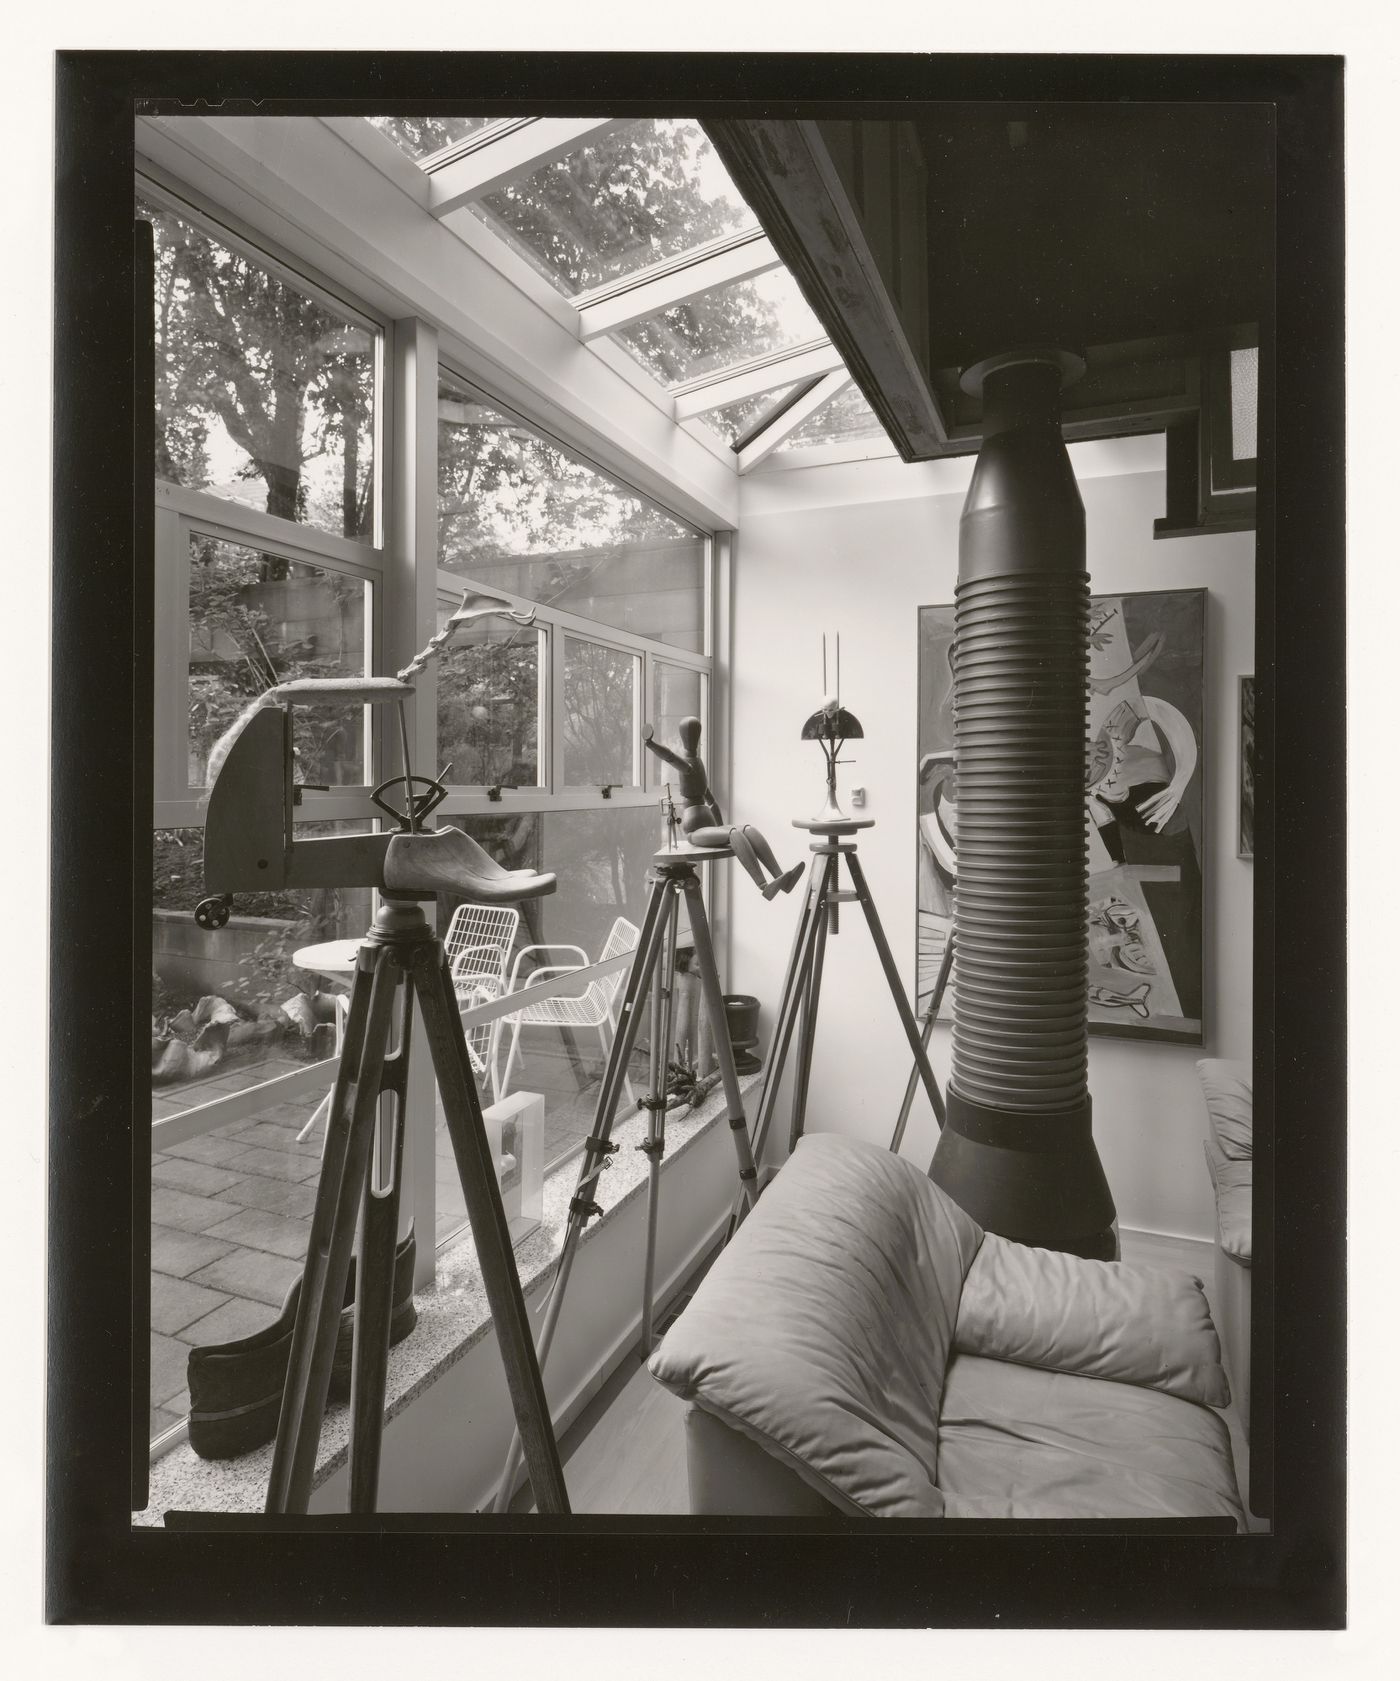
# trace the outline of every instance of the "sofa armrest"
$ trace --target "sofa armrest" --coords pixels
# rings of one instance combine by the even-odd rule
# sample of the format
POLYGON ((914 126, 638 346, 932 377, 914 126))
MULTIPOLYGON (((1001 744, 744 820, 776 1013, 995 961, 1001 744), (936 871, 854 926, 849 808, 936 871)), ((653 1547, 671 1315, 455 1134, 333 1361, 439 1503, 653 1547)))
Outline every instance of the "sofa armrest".
POLYGON ((842 1513, 797 1473, 752 1440, 701 1407, 691 1405, 684 1415, 690 1508, 692 1514, 776 1516, 836 1516, 842 1513))
POLYGON ((988 1233, 966 1277, 955 1332, 956 1351, 1056 1371, 1149 1387, 1212 1407, 1225 1407, 1230 1398, 1217 1336, 1199 1279, 1025 1246, 988 1233))

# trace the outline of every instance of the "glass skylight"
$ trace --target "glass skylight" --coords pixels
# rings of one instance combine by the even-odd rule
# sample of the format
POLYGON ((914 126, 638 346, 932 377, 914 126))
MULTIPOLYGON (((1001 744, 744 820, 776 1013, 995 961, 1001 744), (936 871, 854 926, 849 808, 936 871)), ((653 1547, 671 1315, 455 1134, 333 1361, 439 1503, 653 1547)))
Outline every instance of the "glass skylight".
POLYGON ((568 297, 607 284, 719 238, 757 228, 756 219, 740 196, 697 121, 648 119, 625 122, 482 199, 471 207, 568 297))
POLYGON ((488 117, 411 117, 377 116, 366 119, 417 163, 422 163, 437 153, 484 131, 499 119, 488 117))
POLYGON ((726 443, 732 446, 758 425, 765 415, 770 415, 783 406, 797 387, 796 383, 791 383, 701 414, 695 418, 726 443))
POLYGON ((824 331, 802 296, 795 280, 786 270, 773 270, 755 277, 720 286, 621 329, 615 338, 664 385, 673 386, 716 375, 740 363, 810 342, 825 343, 824 331))
MULTIPOLYGON (((550 125, 544 122, 530 163, 532 119, 376 117, 368 119, 425 170, 450 169, 457 156, 488 157, 506 134, 519 167, 486 171, 497 185, 477 199, 467 189, 465 209, 581 311, 585 344, 598 332, 623 349, 668 392, 684 392, 686 412, 733 449, 748 448, 816 376, 784 378, 784 356, 811 348, 830 353, 828 337, 790 272, 774 263, 772 248, 747 245, 763 233, 696 118, 611 120, 584 125, 587 135, 555 157, 550 125), (695 413, 711 385, 754 362, 773 383, 765 390, 695 413), (652 313, 628 320, 627 315, 650 305, 652 313), (624 322, 611 332, 602 321, 624 322)), ((806 420, 779 448, 794 451, 822 444, 879 440, 883 428, 853 387, 806 420)), ((741 390, 757 382, 746 371, 741 390)))
POLYGON ((778 447, 777 453, 831 444, 883 440, 886 436, 883 427, 857 386, 852 383, 814 414, 778 447))

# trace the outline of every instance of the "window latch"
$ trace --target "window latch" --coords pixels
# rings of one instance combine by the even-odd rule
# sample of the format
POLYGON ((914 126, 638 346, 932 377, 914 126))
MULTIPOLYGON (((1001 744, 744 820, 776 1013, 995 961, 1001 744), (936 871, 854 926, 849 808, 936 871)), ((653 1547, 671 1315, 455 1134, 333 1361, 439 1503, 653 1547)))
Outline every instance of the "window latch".
POLYGON ((600 791, 603 799, 610 799, 612 790, 624 785, 617 783, 606 783, 601 786, 600 791))
POLYGON ((500 802, 503 791, 515 791, 519 785, 494 784, 486 786, 486 797, 493 802, 500 802))

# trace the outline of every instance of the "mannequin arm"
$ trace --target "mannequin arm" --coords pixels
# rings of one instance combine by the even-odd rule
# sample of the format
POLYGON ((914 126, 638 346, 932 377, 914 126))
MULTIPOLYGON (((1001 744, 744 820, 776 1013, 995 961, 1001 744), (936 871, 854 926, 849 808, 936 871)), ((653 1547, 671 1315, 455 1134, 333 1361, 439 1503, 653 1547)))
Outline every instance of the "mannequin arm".
POLYGON ((672 750, 655 740, 652 727, 648 724, 643 731, 643 742, 645 747, 660 759, 678 770, 687 769, 686 762, 672 750))

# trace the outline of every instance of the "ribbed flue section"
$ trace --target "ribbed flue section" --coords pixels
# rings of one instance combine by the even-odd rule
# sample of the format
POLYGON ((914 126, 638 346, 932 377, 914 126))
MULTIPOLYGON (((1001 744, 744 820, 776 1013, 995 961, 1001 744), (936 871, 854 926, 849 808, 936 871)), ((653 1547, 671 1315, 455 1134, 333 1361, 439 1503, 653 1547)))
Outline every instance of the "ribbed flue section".
POLYGON ((1087 1074, 1087 848, 1085 799, 1089 599, 1084 511, 1058 422, 1061 381, 1076 359, 1053 350, 1002 354, 963 374, 963 387, 983 397, 983 440, 960 522, 954 653, 957 843, 952 1067, 943 1126, 930 1170, 934 1180, 986 1229, 1021 1242, 1110 1259, 1116 1251, 1113 1202, 1094 1146, 1087 1074))
POLYGON ((1086 757, 1089 588, 1084 573, 1025 572, 964 582, 957 586, 954 699, 957 785, 956 981, 950 1089, 988 1109, 1030 1114, 1076 1107, 1087 1096, 1087 873, 1084 789, 1086 757))

